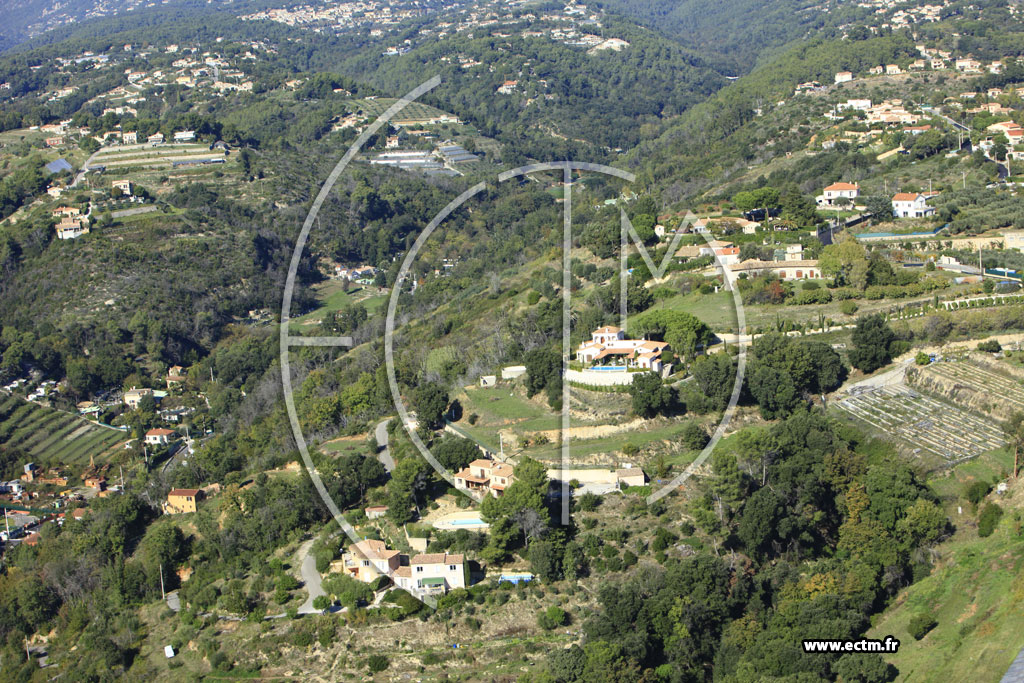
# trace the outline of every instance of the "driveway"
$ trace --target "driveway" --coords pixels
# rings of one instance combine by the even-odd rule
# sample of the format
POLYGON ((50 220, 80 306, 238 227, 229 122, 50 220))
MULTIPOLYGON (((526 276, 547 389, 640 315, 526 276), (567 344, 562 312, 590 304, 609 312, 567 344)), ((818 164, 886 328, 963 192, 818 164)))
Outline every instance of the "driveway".
POLYGON ((311 539, 300 545, 295 558, 300 564, 300 572, 304 586, 308 593, 308 598, 298 609, 298 614, 307 614, 320 613, 321 611, 313 607, 314 599, 326 594, 322 587, 322 580, 319 572, 317 571, 315 557, 309 554, 315 539, 311 539))
POLYGON ((391 418, 389 418, 377 423, 375 430, 375 437, 380 450, 377 456, 380 462, 384 465, 387 472, 390 473, 394 470, 395 464, 388 447, 388 438, 387 425, 391 418))

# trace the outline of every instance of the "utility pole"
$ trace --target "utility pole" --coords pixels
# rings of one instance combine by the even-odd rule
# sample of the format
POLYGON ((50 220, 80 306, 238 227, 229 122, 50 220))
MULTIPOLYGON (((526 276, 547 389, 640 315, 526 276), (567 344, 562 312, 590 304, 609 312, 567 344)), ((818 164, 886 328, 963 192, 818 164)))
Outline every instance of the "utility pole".
POLYGON ((166 596, 164 588, 164 583, 162 567, 162 562, 160 565, 160 580, 162 599, 164 601, 166 601, 166 596))

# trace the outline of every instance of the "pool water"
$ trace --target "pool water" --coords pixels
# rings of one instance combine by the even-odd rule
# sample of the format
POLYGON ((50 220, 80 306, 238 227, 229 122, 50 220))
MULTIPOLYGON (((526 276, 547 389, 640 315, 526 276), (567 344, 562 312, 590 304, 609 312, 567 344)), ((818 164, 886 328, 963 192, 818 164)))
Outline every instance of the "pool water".
POLYGON ((488 525, 479 518, 472 518, 468 519, 457 519, 448 521, 447 524, 451 526, 484 526, 488 525))
POLYGON ((595 366, 588 369, 598 371, 624 371, 627 369, 626 366, 595 366))

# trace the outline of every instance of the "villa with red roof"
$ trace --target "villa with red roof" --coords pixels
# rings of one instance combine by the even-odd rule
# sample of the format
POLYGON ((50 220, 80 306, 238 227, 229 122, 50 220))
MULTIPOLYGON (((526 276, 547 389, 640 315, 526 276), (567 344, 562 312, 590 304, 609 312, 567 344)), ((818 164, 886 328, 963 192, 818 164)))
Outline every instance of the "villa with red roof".
POLYGON ((929 216, 935 214, 935 208, 928 205, 927 200, 935 194, 910 193, 898 193, 893 196, 892 200, 893 216, 900 218, 920 218, 929 216))
POLYGON ((514 468, 507 464, 487 459, 478 459, 473 461, 465 468, 454 475, 456 489, 480 493, 487 493, 499 498, 514 480, 514 468))
POLYGON ((366 583, 376 580, 379 576, 392 574, 399 568, 401 560, 399 551, 387 548, 384 542, 372 539, 365 539, 348 547, 348 552, 343 555, 344 571, 346 575, 366 583))
POLYGON ((659 372, 664 368, 660 357, 669 346, 666 342, 626 339, 624 331, 617 327, 607 326, 593 331, 591 340, 580 344, 576 354, 576 359, 586 364, 602 365, 613 364, 659 372))
POLYGON ((460 554, 433 553, 414 555, 408 566, 401 566, 394 572, 394 579, 397 586, 409 592, 418 598, 430 595, 440 595, 456 588, 465 588, 469 584, 464 556, 460 554))
POLYGON ((842 182, 836 182, 824 188, 823 194, 816 197, 816 201, 819 206, 835 206, 836 200, 843 199, 849 200, 851 204, 859 195, 859 185, 842 182))

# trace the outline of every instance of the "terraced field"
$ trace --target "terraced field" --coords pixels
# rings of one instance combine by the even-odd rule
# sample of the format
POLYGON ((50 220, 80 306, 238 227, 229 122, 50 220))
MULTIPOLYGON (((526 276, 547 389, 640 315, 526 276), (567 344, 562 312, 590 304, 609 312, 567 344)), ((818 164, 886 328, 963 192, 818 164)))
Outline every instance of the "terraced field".
POLYGON ((0 393, 0 443, 27 452, 36 462, 46 465, 65 464, 73 467, 87 465, 91 455, 98 460, 115 445, 126 440, 126 435, 119 431, 96 425, 73 414, 37 405, 10 394, 0 393))
POLYGON ((905 442, 914 454, 920 455, 922 451, 938 456, 943 461, 950 464, 971 458, 1004 445, 1005 439, 997 424, 950 404, 920 393, 903 384, 866 390, 842 400, 836 404, 839 409, 885 434, 905 442))

